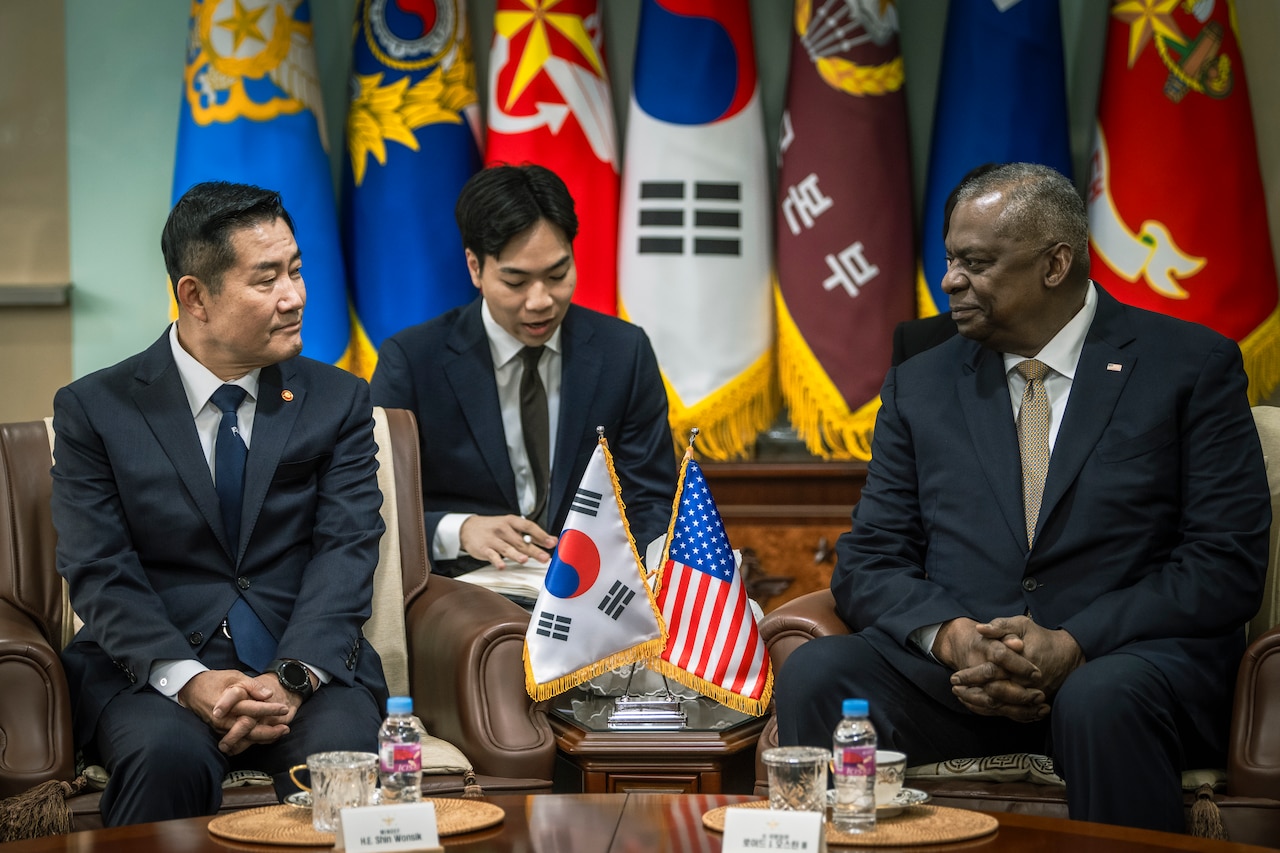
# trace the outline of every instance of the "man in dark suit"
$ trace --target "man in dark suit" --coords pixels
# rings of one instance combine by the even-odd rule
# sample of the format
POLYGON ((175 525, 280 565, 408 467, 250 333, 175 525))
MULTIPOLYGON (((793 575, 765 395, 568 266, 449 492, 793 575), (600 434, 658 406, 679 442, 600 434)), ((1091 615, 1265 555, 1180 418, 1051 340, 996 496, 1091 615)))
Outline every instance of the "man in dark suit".
POLYGON ((569 192, 557 175, 538 165, 490 167, 476 174, 462 190, 456 208, 468 269, 481 298, 386 339, 371 384, 375 404, 414 410, 420 428, 426 525, 436 572, 456 576, 486 565, 548 560, 597 440, 596 427, 602 425, 614 458, 631 529, 642 555, 648 543, 667 532, 676 479, 675 453, 667 419, 667 400, 654 353, 644 332, 629 323, 570 304, 577 279, 572 245, 578 222, 569 192), (522 394, 535 377, 544 401, 539 401, 542 440, 534 448, 522 394), (534 367, 526 368, 525 356, 534 358, 534 367))
POLYGON ((178 309, 178 321, 144 352, 61 388, 54 400, 53 520, 58 534, 57 564, 84 625, 62 655, 72 693, 76 741, 112 774, 101 801, 105 822, 116 825, 217 812, 227 769, 254 768, 273 773, 280 794, 293 790, 287 769, 324 749, 373 751, 386 690, 379 657, 362 639, 382 525, 367 383, 336 368, 299 357, 305 289, 291 220, 276 193, 238 184, 208 183, 194 186, 177 202, 164 228, 162 246, 178 309))
POLYGON ((1071 182, 1047 167, 1012 163, 965 183, 960 192, 947 241, 949 265, 944 284, 961 335, 890 370, 885 382, 867 481, 849 533, 841 536, 832 584, 838 611, 856 633, 805 643, 784 666, 776 691, 781 743, 826 744, 846 696, 868 697, 882 746, 906 751, 912 764, 1023 751, 1048 752, 1066 781, 1070 815, 1077 818, 1176 831, 1185 829, 1179 775, 1188 766, 1222 766, 1234 678, 1244 642, 1242 627, 1259 606, 1270 524, 1269 494, 1237 344, 1201 326, 1120 304, 1088 279, 1087 214, 1071 182))

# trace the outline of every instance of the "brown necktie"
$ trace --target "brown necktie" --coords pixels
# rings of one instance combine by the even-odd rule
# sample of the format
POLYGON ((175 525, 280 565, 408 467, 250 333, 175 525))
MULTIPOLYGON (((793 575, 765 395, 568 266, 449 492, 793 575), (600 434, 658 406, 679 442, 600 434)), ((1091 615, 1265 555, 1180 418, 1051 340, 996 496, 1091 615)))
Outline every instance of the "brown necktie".
POLYGON ((1050 429, 1050 406, 1043 380, 1049 370, 1048 365, 1033 359, 1028 359, 1017 364, 1016 369, 1027 380, 1017 421, 1022 470, 1024 511, 1028 546, 1032 546, 1050 459, 1049 435, 1050 429))
POLYGON ((537 368, 545 347, 524 347, 520 353, 523 369, 520 385, 520 410, 524 442, 535 485, 535 505, 528 517, 545 530, 547 523, 547 497, 549 474, 549 418, 546 392, 537 368))

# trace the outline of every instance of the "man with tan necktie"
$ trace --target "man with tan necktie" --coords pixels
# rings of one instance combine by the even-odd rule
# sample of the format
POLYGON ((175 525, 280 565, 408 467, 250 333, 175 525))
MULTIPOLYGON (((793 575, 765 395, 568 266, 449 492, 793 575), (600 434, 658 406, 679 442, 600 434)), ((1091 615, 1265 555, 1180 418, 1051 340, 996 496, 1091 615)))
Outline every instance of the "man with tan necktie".
POLYGON ((1270 521, 1269 493, 1237 344, 1203 327, 1123 305, 1090 281, 1086 209, 1072 183, 1048 167, 1010 163, 962 184, 946 240, 949 266, 943 284, 960 335, 891 369, 885 381, 866 484, 849 532, 840 538, 831 586, 839 613, 856 633, 806 642, 786 663, 775 686, 780 742, 827 745, 845 696, 867 697, 882 747, 906 751, 912 764, 1018 752, 1048 753, 1066 782, 1069 811, 1074 818, 1176 831, 1185 830, 1179 772, 1190 766, 1223 766, 1234 675, 1244 646, 1243 626, 1259 607, 1270 521))

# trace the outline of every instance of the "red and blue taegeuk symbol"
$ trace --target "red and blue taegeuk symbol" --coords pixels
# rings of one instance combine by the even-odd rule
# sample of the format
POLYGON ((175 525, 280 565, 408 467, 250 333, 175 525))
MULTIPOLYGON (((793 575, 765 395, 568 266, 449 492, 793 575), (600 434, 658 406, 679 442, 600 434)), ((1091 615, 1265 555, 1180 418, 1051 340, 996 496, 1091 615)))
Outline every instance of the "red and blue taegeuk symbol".
POLYGON ((557 598, 565 599, 577 597, 588 591, 598 578, 600 570, 600 553, 594 541, 586 534, 578 530, 570 529, 562 533, 546 575, 545 584, 547 591, 557 598))

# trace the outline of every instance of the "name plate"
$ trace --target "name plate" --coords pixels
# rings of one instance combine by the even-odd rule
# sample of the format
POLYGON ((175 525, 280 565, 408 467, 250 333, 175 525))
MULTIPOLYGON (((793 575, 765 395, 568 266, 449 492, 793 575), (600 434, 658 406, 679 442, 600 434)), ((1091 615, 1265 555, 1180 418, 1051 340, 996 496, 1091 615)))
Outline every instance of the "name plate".
POLYGON ((823 815, 817 812, 735 808, 725 809, 722 853, 757 853, 761 851, 805 851, 817 853, 822 850, 823 815))
POLYGON ((337 838, 337 847, 352 851, 409 851, 442 850, 439 841, 435 805, 431 802, 392 805, 341 809, 342 833, 337 838))

